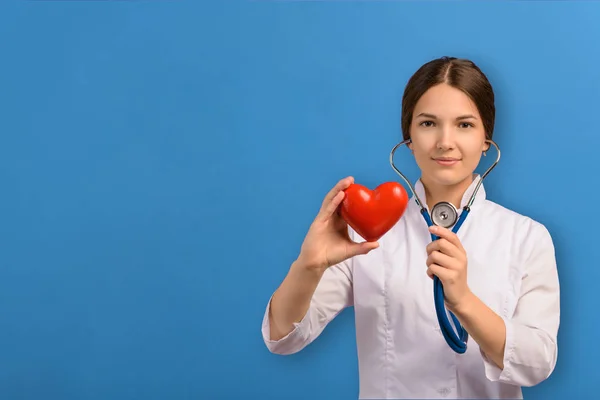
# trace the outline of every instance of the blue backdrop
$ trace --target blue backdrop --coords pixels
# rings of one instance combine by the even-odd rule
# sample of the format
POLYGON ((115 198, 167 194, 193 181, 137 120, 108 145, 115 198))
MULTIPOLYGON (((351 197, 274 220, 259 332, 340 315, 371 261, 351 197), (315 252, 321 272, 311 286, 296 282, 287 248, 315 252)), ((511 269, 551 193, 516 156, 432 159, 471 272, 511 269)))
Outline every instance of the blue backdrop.
MULTIPOLYGON (((549 380, 524 392, 529 399, 558 399, 596 393, 599 375, 594 283, 599 279, 595 209, 600 76, 598 43, 600 3, 543 2, 418 2, 330 2, 40 2, 2 3, 0 15, 0 211, 0 399, 235 399, 253 395, 265 399, 355 399, 358 393, 357 364, 352 309, 336 318, 317 341, 296 356, 272 356, 261 341, 260 328, 266 302, 285 275, 327 190, 346 174, 371 187, 397 177, 387 162, 390 149, 400 140, 400 100, 406 80, 422 63, 443 55, 472 58, 487 73, 497 92, 496 139, 503 151, 502 161, 489 177, 486 189, 491 199, 546 224, 555 239, 562 290, 562 316, 557 369, 549 380)), ((413 181, 418 172, 407 150, 395 157, 413 181)))

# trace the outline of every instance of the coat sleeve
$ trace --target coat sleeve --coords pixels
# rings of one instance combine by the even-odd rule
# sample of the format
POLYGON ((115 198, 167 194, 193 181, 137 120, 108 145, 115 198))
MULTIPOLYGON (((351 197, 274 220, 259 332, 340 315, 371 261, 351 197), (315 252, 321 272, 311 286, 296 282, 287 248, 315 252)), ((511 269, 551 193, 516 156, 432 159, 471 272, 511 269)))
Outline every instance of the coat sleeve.
POLYGON ((506 328, 505 352, 503 362, 505 368, 501 370, 482 353, 484 361, 486 377, 492 381, 498 381, 514 385, 528 387, 536 385, 548 378, 555 368, 558 353, 557 338, 560 316, 560 297, 559 282, 554 247, 551 236, 544 226, 534 222, 528 235, 527 243, 531 244, 525 256, 521 277, 521 287, 514 314, 509 318, 503 317, 506 328))
POLYGON ((271 340, 270 335, 270 324, 269 313, 272 296, 269 300, 264 315, 262 325, 262 334, 263 340, 270 352, 282 355, 288 355, 299 352, 318 337, 330 321, 334 318, 345 308, 353 305, 353 293, 351 259, 330 267, 324 272, 312 298, 306 314, 300 322, 294 324, 295 328, 286 336, 278 340, 271 340))

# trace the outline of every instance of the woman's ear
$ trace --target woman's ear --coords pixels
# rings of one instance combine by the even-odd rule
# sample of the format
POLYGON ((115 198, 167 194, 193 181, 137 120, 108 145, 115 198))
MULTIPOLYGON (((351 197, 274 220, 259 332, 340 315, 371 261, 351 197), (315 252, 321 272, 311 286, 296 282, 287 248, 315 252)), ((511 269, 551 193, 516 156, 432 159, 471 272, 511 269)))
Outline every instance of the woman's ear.
POLYGON ((483 143, 482 149, 483 153, 488 152, 491 146, 491 144, 487 141, 483 143))

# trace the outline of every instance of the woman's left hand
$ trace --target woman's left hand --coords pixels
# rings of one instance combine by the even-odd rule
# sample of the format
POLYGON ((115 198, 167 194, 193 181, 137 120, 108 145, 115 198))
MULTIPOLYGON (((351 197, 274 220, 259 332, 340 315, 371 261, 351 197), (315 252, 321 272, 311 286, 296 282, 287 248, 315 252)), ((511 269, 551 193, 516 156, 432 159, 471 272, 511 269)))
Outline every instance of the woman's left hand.
POLYGON ((471 293, 467 283, 467 257, 466 252, 457 236, 451 231, 445 228, 438 226, 432 226, 429 231, 439 238, 431 242, 426 248, 428 256, 426 263, 428 267, 427 272, 428 276, 433 279, 433 275, 436 275, 442 283, 444 289, 445 301, 449 310, 453 311, 462 307, 465 302, 467 302, 471 293))

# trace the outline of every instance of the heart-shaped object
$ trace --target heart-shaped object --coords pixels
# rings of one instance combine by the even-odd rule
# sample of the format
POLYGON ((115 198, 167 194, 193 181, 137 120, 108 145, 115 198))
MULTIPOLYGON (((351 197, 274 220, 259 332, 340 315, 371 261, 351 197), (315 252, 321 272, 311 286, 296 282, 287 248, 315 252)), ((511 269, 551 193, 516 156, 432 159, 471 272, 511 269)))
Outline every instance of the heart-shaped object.
POLYGON ((397 223, 404 213, 407 207, 409 199, 408 195, 403 186, 396 182, 385 182, 372 191, 361 184, 352 183, 345 191, 345 197, 340 206, 340 215, 348 224, 353 229, 364 239, 369 242, 377 241, 397 223))

